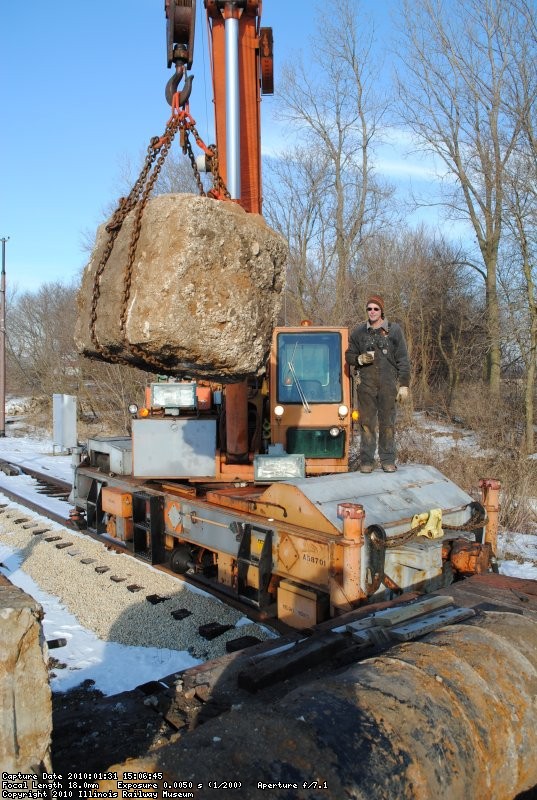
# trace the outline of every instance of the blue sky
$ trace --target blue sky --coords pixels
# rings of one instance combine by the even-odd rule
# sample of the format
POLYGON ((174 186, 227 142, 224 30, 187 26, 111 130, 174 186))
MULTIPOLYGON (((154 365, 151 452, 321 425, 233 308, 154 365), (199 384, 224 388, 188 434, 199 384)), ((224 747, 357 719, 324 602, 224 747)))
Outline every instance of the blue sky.
MULTIPOLYGON (((43 282, 76 280, 89 256, 83 248, 84 231, 93 231, 122 192, 121 165, 128 159, 136 163, 152 135, 161 134, 170 112, 163 93, 170 74, 166 60, 164 0, 93 0, 82 2, 28 0, 24 4, 5 0, 0 11, 0 76, 2 91, 0 237, 10 236, 6 249, 7 286, 21 291, 37 289, 43 282)), ((306 0, 264 0, 262 24, 273 27, 275 46, 275 76, 278 80, 278 67, 298 49, 305 48, 314 27, 315 5, 306 0)), ((198 0, 197 41, 192 72, 195 76, 191 110, 203 138, 210 140, 209 121, 212 117, 210 84, 206 77, 208 59, 203 0, 198 0)), ((356 5, 374 15, 381 28, 389 25, 389 12, 398 0, 364 0, 356 5)), ((271 119, 275 109, 272 97, 263 99, 263 133, 266 143, 275 143, 279 134, 271 119)), ((385 172, 412 174, 413 167, 395 151, 385 154, 385 172)), ((322 81, 322 63, 311 64, 322 81)))

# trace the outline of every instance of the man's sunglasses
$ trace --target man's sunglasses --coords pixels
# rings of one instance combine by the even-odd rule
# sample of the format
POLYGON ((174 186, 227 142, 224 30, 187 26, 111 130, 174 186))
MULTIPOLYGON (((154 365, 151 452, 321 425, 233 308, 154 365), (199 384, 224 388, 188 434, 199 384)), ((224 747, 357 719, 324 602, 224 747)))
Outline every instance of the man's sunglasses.
POLYGON ((365 309, 369 312, 370 311, 380 311, 380 308, 375 306, 369 306, 365 309))

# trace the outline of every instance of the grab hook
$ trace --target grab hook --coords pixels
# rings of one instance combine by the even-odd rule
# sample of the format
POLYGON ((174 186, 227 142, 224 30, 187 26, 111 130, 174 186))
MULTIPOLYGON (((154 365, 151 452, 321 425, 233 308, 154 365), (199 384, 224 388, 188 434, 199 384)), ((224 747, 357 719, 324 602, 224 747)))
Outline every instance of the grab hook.
MULTIPOLYGON (((166 99, 169 105, 172 106, 174 96, 177 92, 179 84, 184 74, 185 70, 183 65, 179 63, 176 66, 176 72, 169 80, 166 85, 165 93, 166 99)), ((193 76, 187 76, 183 87, 179 94, 179 106, 182 107, 188 102, 192 89, 193 76)))

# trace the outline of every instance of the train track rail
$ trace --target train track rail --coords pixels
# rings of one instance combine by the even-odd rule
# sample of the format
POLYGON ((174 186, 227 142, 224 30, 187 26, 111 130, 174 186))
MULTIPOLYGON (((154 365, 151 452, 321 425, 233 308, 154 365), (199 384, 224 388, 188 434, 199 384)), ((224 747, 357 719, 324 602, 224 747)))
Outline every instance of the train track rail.
MULTIPOLYGON (((9 476, 25 475, 35 480, 35 491, 37 495, 53 498, 67 502, 71 491, 71 483, 12 461, 0 460, 0 470, 9 476)), ((10 499, 39 514, 67 527, 75 528, 69 521, 68 511, 63 515, 54 511, 43 502, 28 497, 22 490, 18 490, 16 486, 8 487, 0 486, 0 492, 10 499)))
MULTIPOLYGON (((32 499, 21 490, 17 490, 16 485, 12 488, 0 486, 0 493, 9 499, 34 512, 73 531, 83 534, 102 544, 109 550, 129 556, 139 562, 147 564, 146 560, 136 556, 124 546, 106 535, 81 528, 69 519, 69 509, 66 505, 65 514, 56 512, 47 506, 46 498, 53 498, 68 503, 71 490, 71 483, 13 461, 0 460, 0 471, 10 476, 25 475, 35 480, 35 493, 45 499, 41 502, 37 499, 32 499)), ((202 589, 212 596, 230 607, 243 613, 256 623, 269 625, 283 635, 296 633, 293 629, 278 620, 265 611, 261 612, 251 605, 242 601, 235 596, 216 586, 213 582, 201 575, 187 574, 178 574, 165 565, 153 565, 153 568, 171 576, 182 583, 202 589)))

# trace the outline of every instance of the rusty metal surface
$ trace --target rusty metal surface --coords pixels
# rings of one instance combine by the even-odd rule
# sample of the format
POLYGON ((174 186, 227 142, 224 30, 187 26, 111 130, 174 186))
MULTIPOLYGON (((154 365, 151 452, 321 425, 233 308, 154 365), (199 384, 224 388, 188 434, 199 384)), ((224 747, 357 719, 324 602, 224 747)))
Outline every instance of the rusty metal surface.
POLYGON ((476 575, 458 582, 436 592, 438 594, 451 595, 459 605, 464 605, 483 610, 502 610, 525 615, 537 621, 537 581, 490 573, 482 575, 476 575))
POLYGON ((492 553, 491 548, 489 544, 481 545, 475 542, 471 542, 464 539, 458 539, 453 542, 450 553, 450 560, 454 570, 462 574, 480 574, 484 573, 488 570, 492 553))
MULTIPOLYGON (((378 800, 401 798, 416 800, 508 800, 537 785, 534 736, 537 725, 537 622, 526 612, 537 606, 537 584, 525 604, 525 614, 477 611, 471 621, 446 627, 412 642, 397 645, 378 656, 339 670, 332 669, 315 681, 306 679, 285 695, 264 694, 250 702, 235 699, 230 711, 210 720, 178 741, 151 754, 153 768, 163 771, 166 779, 191 779, 203 784, 196 797, 212 797, 204 765, 210 764, 211 781, 229 781, 229 768, 233 764, 233 779, 242 785, 225 793, 227 798, 264 797, 270 783, 270 797, 279 800, 301 798, 308 800, 339 800, 344 797, 378 800)), ((510 579, 491 575, 492 581, 468 580, 468 597, 475 581, 477 609, 484 590, 496 590, 499 604, 512 588, 510 579)), ((125 769, 136 771, 137 761, 129 761, 125 769)), ((226 684, 225 667, 217 681, 226 684)), ((218 696, 218 683, 210 690, 218 696)))

